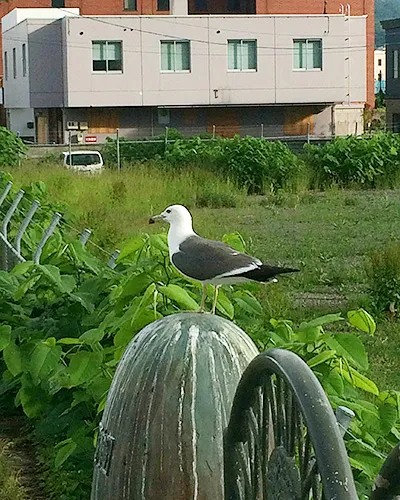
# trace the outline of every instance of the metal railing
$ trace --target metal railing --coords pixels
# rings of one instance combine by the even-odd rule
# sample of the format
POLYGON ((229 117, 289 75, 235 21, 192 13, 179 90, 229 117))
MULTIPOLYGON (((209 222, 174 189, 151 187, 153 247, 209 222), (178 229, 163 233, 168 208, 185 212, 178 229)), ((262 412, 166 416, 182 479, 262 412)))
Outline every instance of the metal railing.
MULTIPOLYGON (((62 216, 59 212, 54 213, 50 222, 43 230, 41 238, 35 247, 33 254, 29 257, 27 248, 25 252, 22 243, 24 234, 33 222, 34 215, 40 206, 40 202, 36 199, 30 200, 23 190, 18 191, 12 199, 11 194, 12 182, 8 181, 0 195, 0 269, 6 271, 10 271, 18 264, 27 260, 32 260, 34 264, 40 264, 43 250, 47 242, 52 236, 62 220, 62 216), (17 211, 21 214, 23 211, 19 209, 22 199, 26 199, 30 205, 24 214, 22 222, 17 222, 13 220, 17 211), (14 238, 12 242, 10 241, 9 232, 10 223, 14 225, 14 238)), ((108 265, 113 270, 116 266, 116 261, 120 252, 117 249, 112 255, 100 248, 100 249, 109 256, 108 265)), ((85 229, 78 235, 82 245, 86 245, 91 235, 90 229, 85 229)))

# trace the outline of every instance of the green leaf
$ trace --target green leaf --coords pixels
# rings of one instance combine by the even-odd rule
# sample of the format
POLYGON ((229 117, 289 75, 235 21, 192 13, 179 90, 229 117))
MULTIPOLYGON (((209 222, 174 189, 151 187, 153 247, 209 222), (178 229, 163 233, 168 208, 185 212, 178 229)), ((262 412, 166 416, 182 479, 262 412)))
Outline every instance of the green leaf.
POLYGON ((239 291, 234 293, 233 299, 238 306, 245 311, 250 314, 259 316, 263 314, 262 306, 258 300, 248 291, 239 291))
POLYGON ((17 289, 14 294, 14 299, 17 301, 21 300, 26 294, 30 289, 34 287, 36 283, 40 280, 41 276, 38 274, 34 274, 28 278, 23 282, 20 285, 17 289))
POLYGON ((101 341, 105 334, 104 330, 100 328, 96 328, 87 331, 82 334, 79 338, 81 341, 87 344, 92 345, 97 342, 101 341))
POLYGON ((46 264, 48 265, 37 265, 37 270, 41 272, 51 283, 55 284, 59 287, 62 287, 60 271, 58 267, 52 265, 46 264))
POLYGON ((371 450, 367 449, 363 451, 351 452, 349 458, 351 466, 356 469, 359 470, 368 476, 370 480, 374 480, 376 477, 382 465, 383 460, 379 456, 375 456, 371 454, 371 450))
POLYGON ((363 344, 356 335, 348 334, 335 334, 333 335, 327 335, 324 337, 326 343, 331 349, 336 351, 338 355, 346 359, 349 363, 353 363, 362 370, 368 370, 368 362, 366 352, 363 344))
POLYGON ((32 419, 40 417, 46 406, 46 395, 44 391, 28 382, 24 381, 21 388, 18 393, 18 397, 21 403, 24 412, 28 417, 32 419))
POLYGON ((301 324, 299 329, 297 332, 297 336, 299 341, 302 342, 309 344, 310 343, 314 343, 322 333, 322 327, 320 326, 310 326, 307 324, 303 324, 303 327, 301 324))
POLYGON ((300 329, 306 328, 309 327, 316 327, 321 326, 335 322, 341 321, 345 320, 344 319, 339 312, 334 314, 330 314, 319 317, 307 322, 305 322, 300 325, 300 329))
POLYGON ((363 309, 361 308, 357 310, 349 311, 347 314, 350 324, 363 331, 371 335, 375 334, 376 328, 376 324, 374 320, 370 314, 363 309))
POLYGON ((57 342, 59 344, 69 345, 73 345, 82 344, 82 341, 76 338, 60 338, 62 339, 58 339, 57 342))
POLYGON ((76 291, 78 292, 72 293, 70 294, 69 298, 78 302, 90 313, 94 311, 94 305, 92 301, 93 297, 93 295, 87 292, 82 292, 76 291))
POLYGON ((342 397, 344 394, 344 383, 342 378, 338 371, 334 369, 330 371, 329 376, 322 378, 322 384, 326 392, 331 395, 342 397))
POLYGON ((373 394, 379 396, 379 391, 375 383, 363 375, 361 374, 351 367, 347 367, 350 369, 342 368, 340 371, 344 378, 346 380, 355 387, 359 388, 365 391, 373 394))
POLYGON ((307 363, 310 368, 314 367, 320 364, 324 363, 330 359, 334 358, 336 355, 336 351, 334 350, 326 350, 318 354, 309 360, 307 363))
POLYGON ((56 448, 58 448, 58 450, 55 459, 55 467, 58 468, 73 454, 77 447, 77 443, 75 442, 70 438, 69 438, 57 444, 56 448))
POLYGON ((222 240, 222 241, 236 250, 236 251, 244 253, 245 251, 245 246, 246 248, 245 242, 241 235, 237 232, 233 232, 235 233, 231 233, 223 235, 222 240))
POLYGON ((150 245, 156 249, 162 252, 167 254, 169 251, 168 244, 166 240, 166 236, 161 234, 154 234, 150 236, 149 241, 150 245))
POLYGON ((389 404, 384 403, 379 405, 380 424, 383 435, 388 435, 391 431, 394 425, 396 424, 398 416, 398 412, 396 406, 389 404))
POLYGON ((199 304, 181 287, 177 285, 173 284, 168 285, 159 287, 159 292, 170 299, 175 302, 181 307, 188 310, 199 310, 199 304))
POLYGON ((29 272, 33 269, 34 265, 32 261, 26 261, 24 262, 19 263, 15 266, 14 266, 10 273, 11 274, 15 276, 20 276, 25 274, 29 272))
POLYGON ((9 344, 11 340, 11 326, 7 325, 1 325, 0 328, 0 351, 1 351, 6 348, 9 344))
POLYGON ((285 320, 276 320, 272 318, 270 320, 271 325, 274 327, 276 335, 278 335, 280 341, 282 340, 287 343, 291 342, 293 338, 294 333, 291 324, 293 324, 289 321, 285 320))
POLYGON ((7 368, 14 377, 18 375, 22 370, 22 358, 21 353, 19 348, 12 340, 3 351, 3 357, 7 368))
POLYGON ((127 279, 122 282, 111 294, 111 299, 121 299, 127 297, 136 296, 140 294, 151 284, 153 280, 148 273, 142 273, 134 276, 131 276, 127 279))
POLYGON ((85 266, 90 270, 96 274, 99 274, 100 270, 103 266, 102 262, 91 254, 82 244, 79 240, 74 240, 69 243, 69 247, 73 256, 74 256, 77 261, 81 263, 85 266))
POLYGON ((34 381, 41 380, 46 380, 51 373, 53 371, 57 368, 61 355, 61 346, 55 346, 51 347, 44 342, 39 342, 33 351, 30 360, 30 372, 34 381))
POLYGON ((118 257, 117 262, 118 262, 142 249, 145 243, 144 239, 135 237, 127 242, 128 243, 124 244, 118 257))
POLYGON ((76 282, 73 276, 68 275, 65 275, 61 276, 61 287, 60 287, 63 293, 67 293, 68 294, 72 292, 76 285, 76 282))
POLYGON ((234 307, 230 300, 226 297, 225 293, 221 290, 219 290, 217 300, 216 309, 230 319, 233 319, 234 315, 234 307))
POLYGON ((76 386, 88 382, 99 373, 103 355, 101 352, 93 352, 81 351, 70 356, 70 361, 68 369, 68 374, 69 372, 71 386, 76 386))

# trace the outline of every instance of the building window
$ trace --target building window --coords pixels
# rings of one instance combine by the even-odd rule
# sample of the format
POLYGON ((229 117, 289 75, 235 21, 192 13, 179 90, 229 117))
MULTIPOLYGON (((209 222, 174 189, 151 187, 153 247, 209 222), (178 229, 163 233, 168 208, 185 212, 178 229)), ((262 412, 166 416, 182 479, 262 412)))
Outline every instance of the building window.
POLYGON ((124 9, 127 10, 131 10, 136 11, 137 9, 137 4, 136 0, 124 0, 124 9))
POLYGON ((122 42, 118 41, 92 41, 93 71, 106 72, 122 71, 122 42))
POLYGON ((202 12, 208 11, 208 0, 195 0, 195 10, 198 11, 204 11, 202 12))
POLYGON ((16 52, 16 48, 13 48, 13 78, 16 79, 17 77, 17 63, 16 52))
POLYGON ((160 11, 169 11, 170 9, 170 1, 168 0, 157 0, 157 10, 160 11))
POLYGON ((5 80, 8 80, 8 54, 6 50, 4 53, 4 74, 5 80))
POLYGON ((241 7, 241 1, 239 0, 228 0, 227 3, 227 10, 230 11, 239 11, 241 7))
POLYGON ((26 47, 26 43, 22 44, 22 73, 23 77, 25 77, 27 73, 27 66, 26 47))
POLYGON ((382 66, 382 59, 378 59, 378 66, 382 66))
POLYGON ((294 53, 294 69, 299 70, 322 70, 322 39, 302 39, 293 41, 294 53))
POLYGON ((394 79, 398 79, 399 77, 399 52, 398 50, 394 50, 393 53, 393 77, 394 79))
POLYGON ((63 0, 52 0, 52 7, 55 8, 64 8, 65 6, 65 1, 63 0))
POLYGON ((257 44, 256 40, 228 40, 228 71, 253 71, 257 70, 257 44))
POLYGON ((186 40, 180 41, 161 41, 161 71, 183 72, 187 72, 191 70, 190 55, 190 42, 186 40))

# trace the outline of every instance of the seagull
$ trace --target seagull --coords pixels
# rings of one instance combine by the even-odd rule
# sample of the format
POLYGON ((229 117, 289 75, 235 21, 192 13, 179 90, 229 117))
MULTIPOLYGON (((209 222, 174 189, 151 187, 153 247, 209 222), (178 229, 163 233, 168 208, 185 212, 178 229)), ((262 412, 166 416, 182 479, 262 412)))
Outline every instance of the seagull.
POLYGON ((168 207, 159 215, 152 216, 148 222, 152 224, 158 221, 168 222, 170 226, 168 234, 168 244, 171 263, 180 273, 187 277, 202 282, 203 291, 200 309, 201 313, 205 311, 206 291, 207 284, 215 285, 212 309, 212 314, 215 314, 219 286, 225 284, 232 284, 251 281, 264 282, 278 282, 276 275, 300 271, 299 269, 284 267, 271 266, 263 263, 259 259, 237 251, 223 242, 206 239, 201 237, 194 232, 192 225, 192 217, 188 209, 181 205, 173 205, 168 207))

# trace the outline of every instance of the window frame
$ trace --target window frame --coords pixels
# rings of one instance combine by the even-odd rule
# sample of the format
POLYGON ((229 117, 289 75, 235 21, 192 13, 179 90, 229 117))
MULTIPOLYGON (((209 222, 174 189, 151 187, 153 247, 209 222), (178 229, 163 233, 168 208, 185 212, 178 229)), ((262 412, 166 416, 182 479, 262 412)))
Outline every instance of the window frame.
POLYGON ((137 7, 137 0, 124 0, 123 3, 124 7, 124 11, 129 11, 136 12, 138 10, 137 7), (135 7, 136 8, 131 8, 126 5, 130 2, 128 1, 134 1, 135 7))
POLYGON ((398 49, 394 49, 393 52, 393 79, 398 79, 399 77, 399 51, 398 49))
POLYGON ((27 56, 26 47, 26 43, 23 43, 22 46, 22 76, 25 77, 27 76, 27 56))
MULTIPOLYGON (((249 39, 246 38, 242 39, 227 39, 227 71, 231 73, 254 73, 258 71, 258 48, 257 39, 249 39), (242 47, 244 42, 254 42, 255 53, 254 56, 255 64, 255 68, 243 69, 244 68, 233 69, 229 68, 229 49, 230 43, 234 43, 240 42, 240 47, 242 47)), ((241 66, 242 66, 242 53, 240 56, 241 66)))
POLYGON ((157 12, 169 12, 171 7, 170 2, 172 0, 157 0, 157 12), (162 9, 158 7, 160 7, 160 3, 164 1, 165 2, 167 2, 168 6, 168 8, 166 9, 162 9))
POLYGON ((6 51, 4 51, 4 75, 5 81, 8 81, 9 75, 8 58, 8 52, 6 51))
POLYGON ((13 62, 12 60, 13 70, 13 79, 17 79, 17 50, 15 46, 12 50, 12 56, 13 62))
POLYGON ((122 74, 124 66, 123 61, 123 42, 120 40, 91 40, 92 46, 92 74, 122 74), (109 43, 113 44, 117 43, 120 44, 120 55, 121 69, 116 70, 112 70, 108 69, 108 61, 109 63, 107 47, 109 43), (94 44, 105 44, 106 50, 105 49, 106 57, 105 61, 106 65, 105 70, 95 70, 93 66, 94 62, 93 54, 93 50, 94 44))
POLYGON ((160 40, 160 72, 168 74, 169 73, 191 73, 192 69, 191 48, 191 44, 190 40, 186 39, 178 39, 176 40, 160 40), (175 47, 177 46, 175 45, 183 43, 181 44, 187 44, 188 48, 188 53, 189 69, 176 69, 176 59, 177 55, 174 49, 174 69, 162 69, 162 45, 172 45, 175 47))
POLYGON ((312 72, 318 72, 323 71, 323 38, 294 38, 293 41, 293 46, 292 71, 305 72, 303 71, 312 72), (307 53, 307 47, 309 42, 320 42, 320 67, 316 67, 308 68, 307 65, 307 54, 305 58, 306 62, 306 67, 295 68, 295 42, 305 42, 306 46, 306 55, 307 53))

